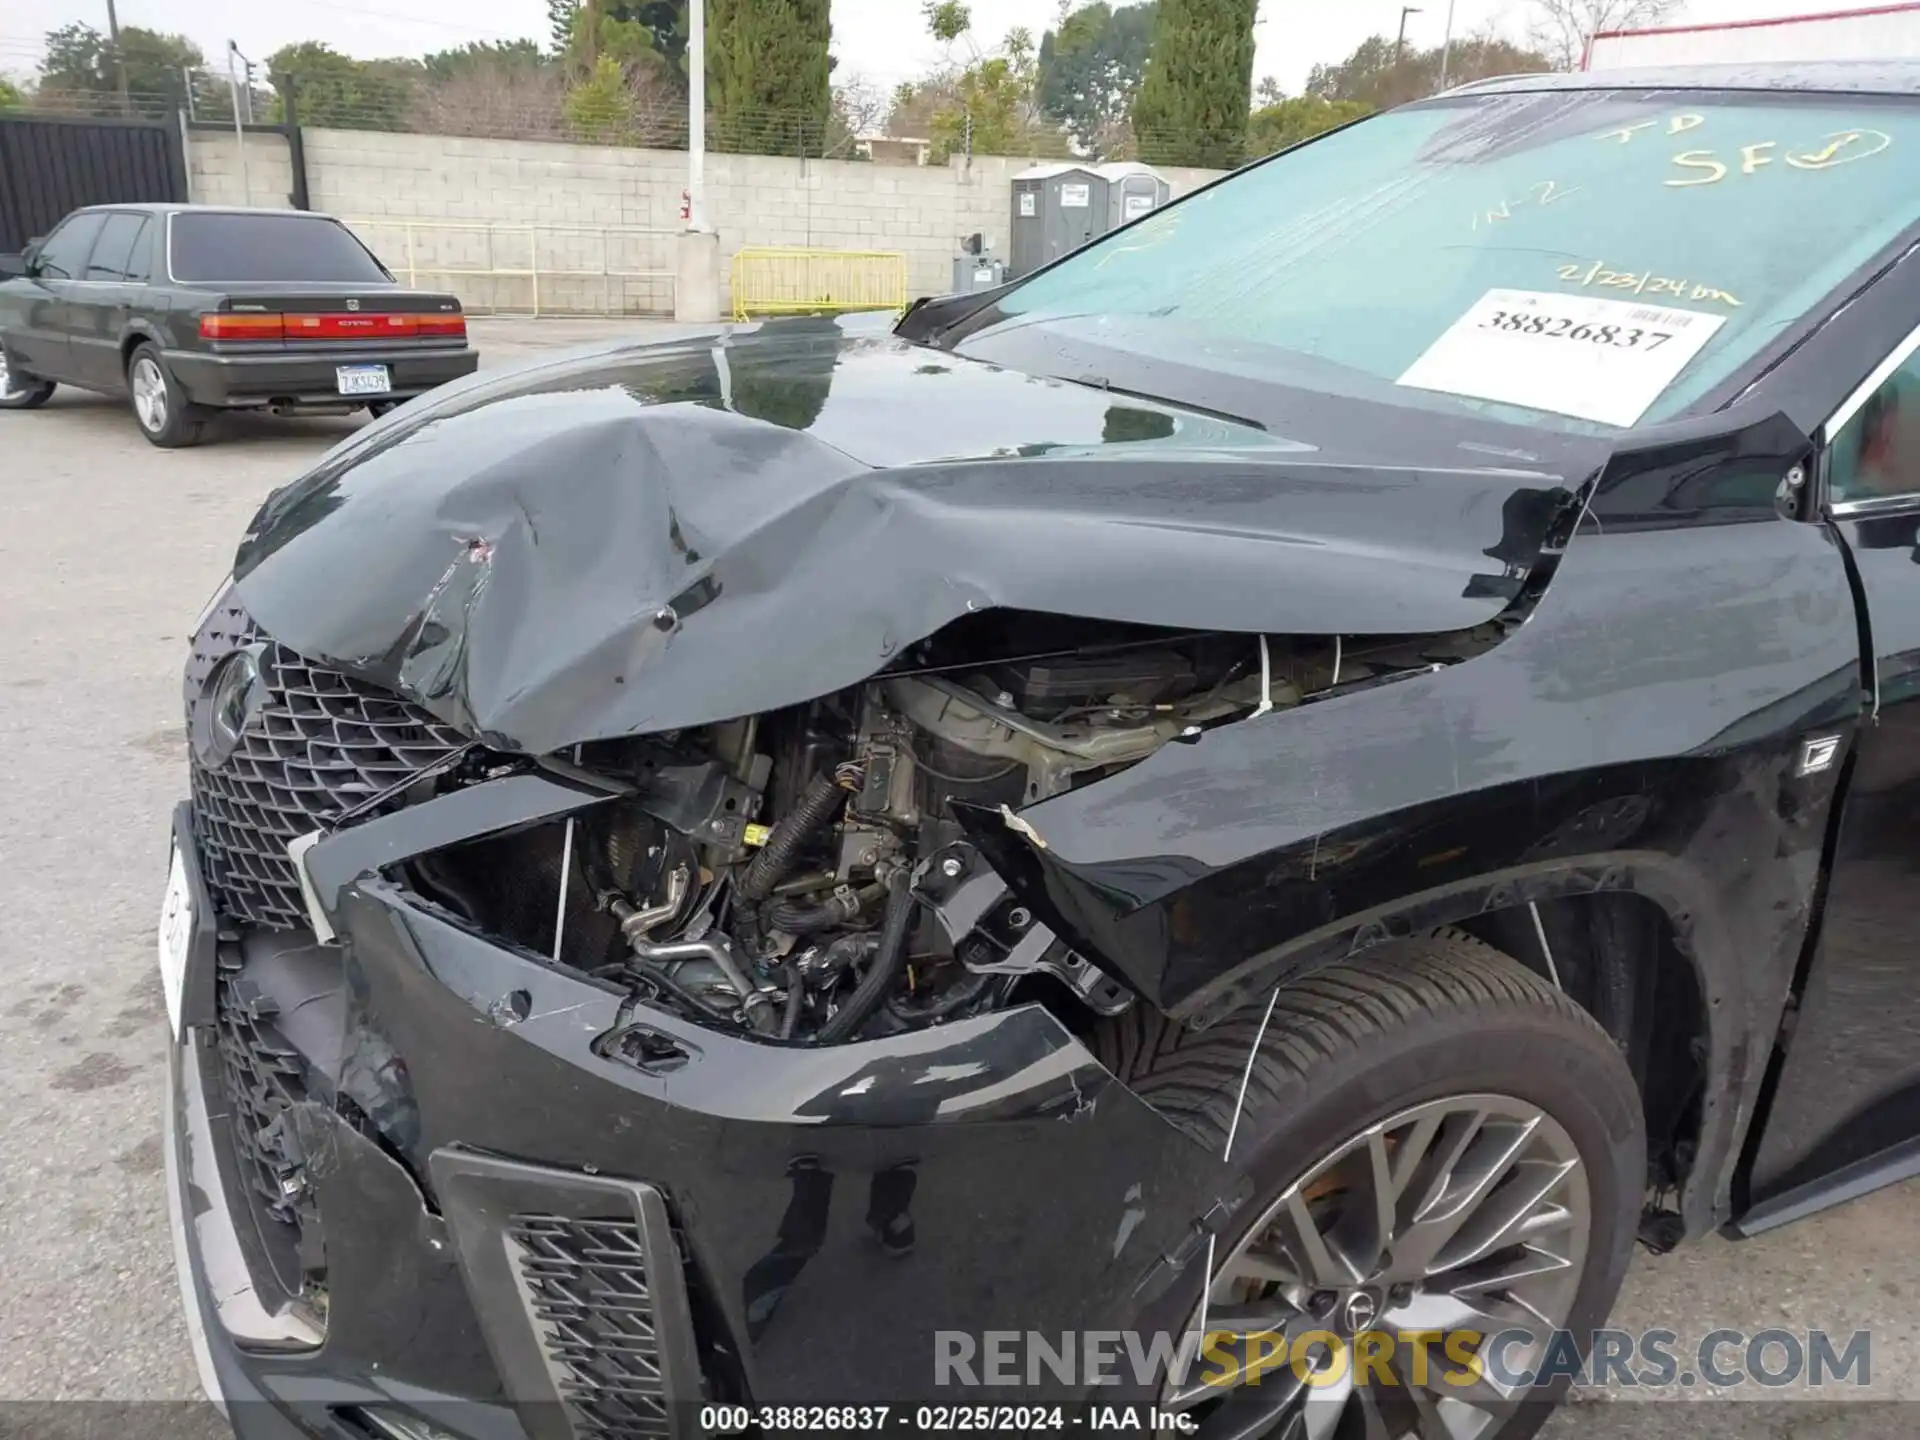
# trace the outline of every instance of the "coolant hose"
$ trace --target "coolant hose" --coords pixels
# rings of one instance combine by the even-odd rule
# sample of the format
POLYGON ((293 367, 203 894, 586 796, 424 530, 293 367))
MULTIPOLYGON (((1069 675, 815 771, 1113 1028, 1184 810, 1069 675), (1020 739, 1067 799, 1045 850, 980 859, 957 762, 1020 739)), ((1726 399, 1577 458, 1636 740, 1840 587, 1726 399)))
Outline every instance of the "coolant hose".
POLYGON ((817 1043, 832 1044, 852 1038, 878 1008, 904 968, 909 931, 916 904, 906 872, 900 870, 890 880, 888 901, 875 954, 864 977, 846 1003, 822 1026, 817 1036, 817 1043))
POLYGON ((795 807, 772 827, 764 844, 742 874, 736 889, 737 898, 755 905, 765 899, 792 868, 800 849, 813 834, 830 820, 848 794, 831 772, 817 776, 795 807))
POLYGON ((820 933, 849 925, 862 909, 885 896, 884 886, 870 885, 836 896, 818 905, 785 902, 777 903, 766 912, 766 918, 771 929, 798 936, 820 933))
POLYGON ((830 772, 817 776, 795 807, 772 827, 763 846, 741 873, 735 886, 733 931, 749 958, 760 956, 764 931, 760 908, 778 883, 791 871, 800 851, 812 835, 830 821, 848 793, 830 772))

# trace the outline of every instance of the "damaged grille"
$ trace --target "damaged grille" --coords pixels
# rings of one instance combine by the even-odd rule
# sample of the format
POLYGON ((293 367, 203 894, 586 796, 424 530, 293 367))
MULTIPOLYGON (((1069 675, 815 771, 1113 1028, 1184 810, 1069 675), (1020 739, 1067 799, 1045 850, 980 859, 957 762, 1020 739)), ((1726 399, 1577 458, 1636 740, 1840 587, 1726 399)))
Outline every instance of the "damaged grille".
POLYGON ((578 1440, 646 1440, 669 1434, 669 1410, 644 1241, 639 1223, 631 1219, 579 1219, 523 1214, 509 1220, 506 1231, 518 1283, 578 1440))
POLYGON ((195 735, 196 711, 207 703, 206 687, 222 659, 253 646, 263 683, 263 698, 220 765, 206 765, 196 749, 190 752, 194 829, 210 890, 221 914, 272 929, 293 929, 307 923, 297 873, 287 854, 288 842, 334 823, 340 817, 465 747, 464 737, 414 704, 306 659, 265 636, 231 596, 214 610, 196 637, 185 679, 188 734, 195 735))
POLYGON ((232 1107, 234 1144, 242 1165, 242 1178, 261 1209, 279 1223, 297 1228, 316 1218, 306 1212, 306 1189, 285 1141, 284 1116, 307 1095, 302 1057, 281 1038, 270 1022, 278 1012, 277 1004, 238 974, 239 960, 223 949, 216 982, 216 1040, 226 1094, 232 1107))

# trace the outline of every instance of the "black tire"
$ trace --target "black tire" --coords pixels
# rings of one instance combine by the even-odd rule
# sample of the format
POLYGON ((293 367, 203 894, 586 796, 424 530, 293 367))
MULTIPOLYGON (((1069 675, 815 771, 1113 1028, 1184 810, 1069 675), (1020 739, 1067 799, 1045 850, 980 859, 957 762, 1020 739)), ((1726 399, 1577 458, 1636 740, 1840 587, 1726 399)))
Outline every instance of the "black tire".
POLYGON ((7 362, 0 366, 0 410, 29 410, 43 406, 55 391, 55 382, 44 381, 15 370, 11 362, 11 355, 0 348, 0 359, 7 362))
MULTIPOLYGON (((1319 1160, 1371 1126, 1424 1101, 1480 1093, 1508 1095, 1544 1110, 1569 1132, 1585 1167, 1592 1201, 1587 1260, 1566 1326, 1584 1349, 1617 1300, 1637 1234, 1646 1174, 1644 1118, 1637 1086, 1615 1043, 1585 1011, 1514 960, 1463 933, 1447 933, 1387 943, 1281 987, 1251 1069, 1246 1062, 1266 1012, 1265 1000, 1205 1031, 1194 1032, 1138 1006, 1102 1030, 1093 1044, 1102 1061, 1136 1093, 1218 1155, 1226 1146, 1244 1075, 1247 1085, 1229 1162, 1235 1177, 1250 1181, 1253 1195, 1237 1212, 1243 1228, 1319 1160)), ((1568 1387, 1564 1381, 1532 1393, 1498 1428, 1499 1440, 1521 1440, 1538 1429, 1568 1387)), ((1185 1316, 1153 1314, 1146 1321, 1166 1329, 1185 1324, 1185 1316)), ((1240 1234, 1229 1221, 1219 1240, 1234 1243, 1240 1234)))
POLYGON ((127 376, 131 406, 136 422, 145 438, 157 447, 169 449, 188 447, 199 443, 205 433, 206 411, 192 403, 166 365, 158 347, 150 342, 142 342, 128 355, 127 376), (143 405, 143 394, 147 393, 156 375, 163 403, 156 410, 143 405))

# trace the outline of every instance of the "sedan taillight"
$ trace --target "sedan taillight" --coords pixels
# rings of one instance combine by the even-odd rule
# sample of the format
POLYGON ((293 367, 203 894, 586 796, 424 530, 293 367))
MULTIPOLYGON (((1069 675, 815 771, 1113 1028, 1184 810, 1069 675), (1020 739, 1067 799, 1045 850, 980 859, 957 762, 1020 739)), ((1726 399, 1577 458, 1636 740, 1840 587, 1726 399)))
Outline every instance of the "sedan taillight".
POLYGON ((424 337, 449 338, 465 338, 468 333, 464 314, 423 314, 418 317, 418 334, 424 337))
POLYGON ((235 341, 282 340, 285 334, 284 316, 277 314, 215 312, 201 315, 199 328, 202 339, 217 341, 235 341))

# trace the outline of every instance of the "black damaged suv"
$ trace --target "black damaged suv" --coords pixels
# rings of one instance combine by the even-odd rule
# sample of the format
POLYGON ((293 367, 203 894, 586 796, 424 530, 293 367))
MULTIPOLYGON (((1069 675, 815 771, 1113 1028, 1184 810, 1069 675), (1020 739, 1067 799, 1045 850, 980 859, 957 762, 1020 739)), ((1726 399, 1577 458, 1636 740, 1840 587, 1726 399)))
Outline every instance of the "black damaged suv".
POLYGON ((1525 1435, 1565 1386, 1527 1383, 1528 1360, 1604 1321, 1635 1247, 1773 1227, 1920 1170, 1920 986, 1901 959, 1920 934, 1920 253, 1920 65, 1896 64, 1538 77, 1480 84, 1364 122, 1240 172, 1003 290, 918 304, 898 325, 808 320, 574 355, 460 383, 357 434, 264 504, 199 627, 186 674, 192 797, 177 810, 160 953, 174 1025, 169 1180, 202 1376, 246 1437, 631 1437, 698 1432, 714 1405, 1127 1397, 1185 1409, 1202 1434, 1525 1435), (967 1389, 948 1366, 990 1331, 1172 1337, 1147 1369, 967 1389), (1419 1331, 1478 1366, 1337 1368, 1345 1340, 1419 1331), (1226 1341, 1313 1335, 1317 1349, 1251 1384, 1226 1341))

